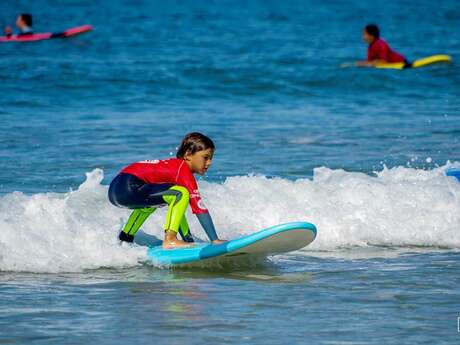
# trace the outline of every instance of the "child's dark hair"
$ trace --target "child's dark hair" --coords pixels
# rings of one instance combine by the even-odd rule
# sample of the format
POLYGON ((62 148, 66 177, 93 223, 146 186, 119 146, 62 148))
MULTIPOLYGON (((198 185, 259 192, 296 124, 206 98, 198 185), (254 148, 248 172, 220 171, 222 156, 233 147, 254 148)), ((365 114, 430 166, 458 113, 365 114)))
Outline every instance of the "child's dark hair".
POLYGON ((20 15, 20 16, 24 22, 28 27, 31 27, 33 23, 32 16, 31 14, 25 13, 23 14, 20 15))
POLYGON ((196 132, 192 132, 187 134, 183 139, 179 148, 176 155, 177 158, 184 158, 186 153, 193 154, 197 152, 209 149, 215 150, 215 146, 212 140, 208 137, 200 133, 196 132))
POLYGON ((365 29, 368 34, 376 38, 377 40, 380 36, 380 31, 376 24, 369 24, 365 26, 365 29))

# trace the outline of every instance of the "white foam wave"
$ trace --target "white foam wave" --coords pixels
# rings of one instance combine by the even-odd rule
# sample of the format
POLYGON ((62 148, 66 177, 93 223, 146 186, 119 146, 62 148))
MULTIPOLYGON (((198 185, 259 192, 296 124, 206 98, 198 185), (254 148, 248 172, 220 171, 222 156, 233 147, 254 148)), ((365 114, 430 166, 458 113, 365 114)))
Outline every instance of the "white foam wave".
POLYGON ((381 246, 442 246, 452 248, 460 248, 460 184, 452 177, 444 176, 445 166, 430 171, 401 167, 383 170, 372 176, 361 173, 330 169, 322 167, 314 170, 314 180, 304 179, 293 181, 281 179, 268 179, 264 177, 230 177, 223 185, 205 184, 203 190, 207 194, 214 217, 228 238, 279 223, 302 220, 310 221, 318 226, 318 237, 307 250, 329 250, 341 247, 376 245, 381 246), (237 235, 233 232, 238 229, 237 235))
POLYGON ((99 168, 92 172, 87 174, 87 179, 77 190, 62 194, 50 193, 28 196, 18 192, 11 193, 0 199, 0 270, 42 272, 78 271, 86 269, 135 265, 145 252, 143 248, 131 248, 120 246, 117 242, 115 235, 122 217, 128 213, 123 210, 117 210, 107 203, 106 199, 107 187, 100 184, 104 174, 99 168))
MULTIPOLYGON (((228 178, 223 184, 201 182, 200 186, 221 237, 230 239, 276 224, 293 221, 310 221, 318 226, 318 238, 305 251, 331 250, 347 247, 375 245, 380 246, 414 246, 460 248, 460 184, 453 178, 444 176, 446 166, 427 171, 404 167, 385 169, 372 176, 361 173, 330 169, 323 167, 315 169, 313 180, 301 179, 294 181, 278 178, 268 178, 261 176, 241 176, 228 178)), ((136 265, 145 260, 146 248, 126 245, 120 246, 116 238, 118 232, 129 215, 129 211, 112 206, 107 199, 107 186, 101 185, 103 170, 96 169, 88 174, 86 181, 75 191, 60 194, 54 193, 37 194, 29 196, 19 192, 10 193, 0 198, 0 270, 43 272, 77 271, 102 267, 120 267, 136 265)), ((161 237, 165 209, 154 213, 142 228, 145 232, 161 237)), ((189 214, 189 219, 194 234, 201 238, 205 238, 195 218, 189 214)))

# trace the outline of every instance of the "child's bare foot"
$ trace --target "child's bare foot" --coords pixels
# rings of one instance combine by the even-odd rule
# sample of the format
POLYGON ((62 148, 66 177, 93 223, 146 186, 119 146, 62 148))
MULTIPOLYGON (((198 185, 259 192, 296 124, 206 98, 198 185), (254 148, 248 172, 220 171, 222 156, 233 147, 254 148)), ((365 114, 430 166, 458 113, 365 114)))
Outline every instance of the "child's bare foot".
POLYGON ((217 244, 215 245, 220 244, 227 242, 227 240, 224 240, 219 239, 212 241, 212 244, 217 244))
POLYGON ((162 245, 163 248, 166 249, 185 248, 194 246, 193 245, 193 244, 185 242, 176 238, 177 234, 173 231, 166 231, 165 234, 165 238, 162 245))

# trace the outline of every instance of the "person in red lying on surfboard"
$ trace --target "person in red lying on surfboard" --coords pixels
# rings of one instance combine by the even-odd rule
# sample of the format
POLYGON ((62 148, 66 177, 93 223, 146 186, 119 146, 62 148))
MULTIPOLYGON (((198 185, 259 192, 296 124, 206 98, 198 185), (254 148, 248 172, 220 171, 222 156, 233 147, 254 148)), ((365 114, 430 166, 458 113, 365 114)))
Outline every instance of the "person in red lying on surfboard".
POLYGON ((133 242, 135 234, 150 215, 159 207, 168 206, 165 227, 165 239, 163 243, 163 248, 168 249, 191 246, 188 242, 194 242, 189 229, 185 214, 188 204, 213 244, 219 244, 226 241, 218 239, 212 219, 201 198, 196 181, 193 174, 204 175, 211 165, 215 147, 213 141, 203 134, 196 132, 191 132, 184 137, 175 158, 156 160, 149 160, 133 163, 123 168, 110 184, 108 195, 110 201, 114 206, 128 208, 133 210, 125 226, 119 234, 120 241, 133 242), (179 233, 184 241, 176 239, 179 233))
MULTIPOLYGON (((31 35, 33 34, 32 23, 33 25, 32 15, 30 14, 25 13, 19 15, 16 20, 16 26, 19 28, 20 32, 19 34, 18 32, 18 36, 31 35)), ((11 27, 7 26, 4 30, 5 36, 9 37, 13 35, 13 31, 11 27)))
POLYGON ((355 62, 357 66, 374 66, 381 63, 398 63, 402 62, 405 63, 405 68, 410 67, 411 63, 407 61, 405 57, 397 52, 391 49, 387 42, 380 37, 380 31, 378 27, 374 24, 368 24, 363 30, 363 40, 369 44, 368 49, 368 55, 367 60, 355 62))

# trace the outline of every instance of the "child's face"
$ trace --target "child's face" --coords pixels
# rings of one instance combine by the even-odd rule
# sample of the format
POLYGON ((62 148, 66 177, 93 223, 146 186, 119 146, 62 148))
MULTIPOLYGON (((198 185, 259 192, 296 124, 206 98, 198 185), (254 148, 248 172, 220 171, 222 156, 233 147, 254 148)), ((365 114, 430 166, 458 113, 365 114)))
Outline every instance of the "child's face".
POLYGON ((363 32, 363 40, 369 44, 373 42, 375 38, 366 31, 366 29, 364 29, 363 32))
POLYGON ((214 151, 211 149, 205 149, 207 150, 198 151, 193 154, 185 153, 184 159, 188 165, 192 173, 197 173, 201 175, 204 175, 211 165, 213 157, 214 151))
POLYGON ((25 24, 23 20, 21 15, 20 14, 17 18, 16 23, 17 27, 20 28, 24 27, 25 25, 25 24))

